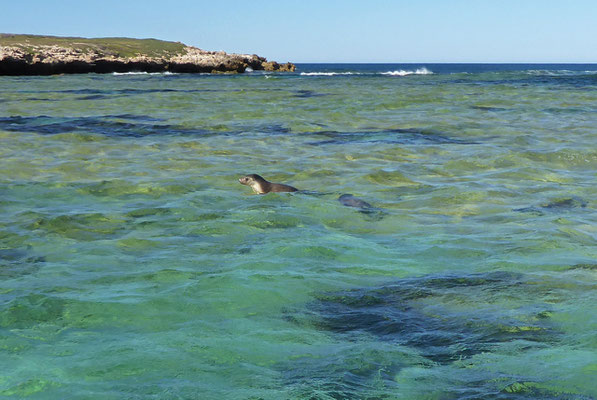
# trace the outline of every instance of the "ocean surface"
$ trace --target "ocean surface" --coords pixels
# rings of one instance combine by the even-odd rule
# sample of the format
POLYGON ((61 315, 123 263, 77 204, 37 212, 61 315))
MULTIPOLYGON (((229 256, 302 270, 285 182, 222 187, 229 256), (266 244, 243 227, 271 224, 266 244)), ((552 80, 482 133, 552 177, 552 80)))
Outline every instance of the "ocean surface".
POLYGON ((597 65, 301 64, 295 73, 253 72, 241 75, 122 74, 0 78, 0 396, 9 399, 438 399, 597 399, 597 65), (300 188, 299 192, 255 195, 237 179, 250 172, 300 188), (369 204, 350 208, 337 200, 348 193, 369 204))

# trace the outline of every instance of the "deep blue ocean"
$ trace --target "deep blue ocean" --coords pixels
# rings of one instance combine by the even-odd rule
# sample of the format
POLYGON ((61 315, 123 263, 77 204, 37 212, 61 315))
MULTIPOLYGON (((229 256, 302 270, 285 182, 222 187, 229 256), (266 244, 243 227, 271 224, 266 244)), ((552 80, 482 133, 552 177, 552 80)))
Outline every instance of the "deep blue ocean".
POLYGON ((597 398, 597 69, 597 64, 299 64, 295 73, 253 72, 235 75, 127 73, 0 78, 0 396, 9 399, 305 399, 314 400, 369 399, 516 399, 585 400, 597 398), (258 195, 237 180, 248 173, 297 187, 299 192, 258 195))
POLYGON ((434 74, 458 74, 462 73, 477 74, 488 72, 523 72, 539 73, 542 71, 549 75, 559 75, 569 73, 578 73, 593 74, 597 73, 597 64, 516 64, 500 63, 496 64, 486 63, 473 64, 469 63, 409 63, 401 64, 379 63, 335 64, 331 63, 325 64, 318 63, 314 64, 302 63, 304 64, 297 64, 297 72, 337 72, 370 73, 379 73, 391 71, 415 71, 425 69, 434 74))

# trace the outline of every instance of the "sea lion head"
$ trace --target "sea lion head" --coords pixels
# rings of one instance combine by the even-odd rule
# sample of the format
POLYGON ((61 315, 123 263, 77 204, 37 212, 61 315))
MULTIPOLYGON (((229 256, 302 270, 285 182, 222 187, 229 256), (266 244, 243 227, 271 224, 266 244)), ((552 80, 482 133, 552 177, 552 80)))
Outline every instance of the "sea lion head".
POLYGON ((250 174, 243 177, 239 178, 239 183, 249 186, 257 193, 264 194, 262 193, 267 193, 266 187, 268 182, 264 178, 259 175, 255 174, 250 174))
POLYGON ((255 174, 250 174, 243 177, 239 178, 239 181, 241 184, 251 186, 253 183, 258 182, 265 182, 265 179, 259 175, 255 174))

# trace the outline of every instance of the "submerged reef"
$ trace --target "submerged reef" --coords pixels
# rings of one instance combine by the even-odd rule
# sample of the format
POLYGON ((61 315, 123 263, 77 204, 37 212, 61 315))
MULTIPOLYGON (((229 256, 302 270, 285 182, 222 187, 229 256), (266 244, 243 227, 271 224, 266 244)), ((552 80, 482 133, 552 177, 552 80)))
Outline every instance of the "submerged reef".
MULTIPOLYGON (((382 394, 405 393, 412 378, 431 383, 438 368, 472 368, 484 364, 497 352, 515 355, 525 353, 535 354, 560 342, 563 334, 553 319, 555 305, 566 293, 554 289, 550 281, 519 273, 496 271, 476 274, 440 274, 391 280, 382 285, 357 287, 339 291, 316 293, 316 299, 303 310, 286 310, 285 317, 289 322, 327 334, 332 340, 330 349, 320 350, 323 354, 305 354, 293 360, 291 366, 282 365, 286 383, 307 399, 312 393, 312 381, 319 381, 318 391, 333 399, 360 398, 364 387, 372 387, 382 394)), ((534 375, 484 369, 471 378, 458 374, 454 378, 459 388, 455 391, 436 388, 442 399, 535 399, 564 399, 538 381, 534 375)))
POLYGON ((484 274, 434 276, 404 279, 385 286, 373 288, 358 288, 337 293, 319 294, 319 301, 311 306, 318 317, 316 325, 328 331, 351 336, 366 332, 383 340, 417 349, 420 355, 435 363, 444 364, 468 358, 496 347, 503 343, 518 341, 525 343, 525 349, 541 343, 552 343, 558 336, 549 323, 549 304, 531 302, 516 312, 496 306, 513 296, 523 298, 522 294, 537 289, 521 274, 502 272, 484 274))
POLYGON ((0 75, 46 75, 70 73, 157 72, 190 73, 241 73, 249 70, 282 71, 295 71, 295 65, 290 63, 281 64, 253 54, 231 54, 221 51, 207 51, 180 43, 150 39, 112 38, 87 38, 0 34, 0 75))

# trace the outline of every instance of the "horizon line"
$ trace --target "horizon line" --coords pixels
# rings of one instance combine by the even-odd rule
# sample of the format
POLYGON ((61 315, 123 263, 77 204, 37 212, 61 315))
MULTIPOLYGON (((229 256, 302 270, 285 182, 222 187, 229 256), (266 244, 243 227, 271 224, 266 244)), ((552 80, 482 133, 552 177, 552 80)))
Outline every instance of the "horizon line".
POLYGON ((530 65, 597 65, 597 61, 589 62, 576 61, 558 62, 540 62, 534 61, 530 62, 518 61, 514 61, 510 62, 506 61, 495 62, 477 61, 468 62, 452 61, 443 62, 437 61, 426 61, 416 62, 412 61, 402 62, 364 62, 360 61, 356 62, 344 61, 339 62, 327 61, 324 62, 320 61, 291 61, 295 64, 361 64, 366 65, 377 64, 381 65, 386 64, 410 64, 414 65, 423 64, 447 64, 488 65, 519 65, 523 64, 530 65))

